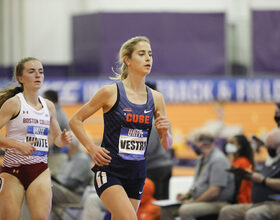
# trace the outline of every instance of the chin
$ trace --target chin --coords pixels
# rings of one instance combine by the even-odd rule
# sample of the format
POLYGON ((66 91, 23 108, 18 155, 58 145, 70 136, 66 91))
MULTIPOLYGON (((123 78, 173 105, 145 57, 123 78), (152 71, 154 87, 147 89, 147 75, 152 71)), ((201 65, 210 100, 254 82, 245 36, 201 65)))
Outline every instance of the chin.
POLYGON ((43 86, 41 85, 37 85, 33 87, 36 89, 39 89, 43 86))

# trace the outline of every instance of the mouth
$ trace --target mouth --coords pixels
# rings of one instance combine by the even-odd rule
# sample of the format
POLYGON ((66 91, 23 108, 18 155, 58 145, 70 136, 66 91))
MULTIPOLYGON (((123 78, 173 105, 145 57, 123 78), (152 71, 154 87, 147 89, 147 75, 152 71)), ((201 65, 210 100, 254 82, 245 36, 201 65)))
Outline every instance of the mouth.
POLYGON ((148 64, 144 66, 147 68, 151 68, 151 66, 152 65, 148 64))

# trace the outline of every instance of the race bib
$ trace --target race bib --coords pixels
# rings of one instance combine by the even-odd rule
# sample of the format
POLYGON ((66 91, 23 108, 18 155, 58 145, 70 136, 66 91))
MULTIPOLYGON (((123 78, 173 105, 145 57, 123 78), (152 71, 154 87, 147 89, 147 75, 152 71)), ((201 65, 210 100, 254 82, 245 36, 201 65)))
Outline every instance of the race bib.
POLYGON ((147 130, 135 129, 123 127, 121 130, 121 132, 119 140, 119 151, 118 155, 122 158, 126 160, 143 160, 145 159, 144 154, 146 149, 147 143, 148 132, 147 130))
POLYGON ((27 129, 27 133, 25 141, 27 142, 38 141, 32 145, 36 148, 36 152, 33 153, 32 156, 43 156, 47 154, 48 152, 48 137, 49 129, 45 127, 33 126, 28 126, 27 129))

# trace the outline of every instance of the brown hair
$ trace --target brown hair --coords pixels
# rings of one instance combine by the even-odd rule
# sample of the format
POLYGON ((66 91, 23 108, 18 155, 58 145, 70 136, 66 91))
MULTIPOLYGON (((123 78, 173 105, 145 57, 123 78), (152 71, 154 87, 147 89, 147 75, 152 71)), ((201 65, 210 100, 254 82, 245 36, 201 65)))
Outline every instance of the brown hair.
POLYGON ((126 41, 121 47, 119 53, 118 63, 120 67, 118 69, 119 73, 115 72, 114 72, 116 76, 114 77, 110 77, 111 79, 116 80, 121 80, 121 81, 127 78, 128 74, 128 67, 124 61, 125 56, 126 57, 131 58, 133 52, 136 44, 143 41, 149 43, 150 45, 150 42, 148 38, 144 36, 136 36, 126 41))
POLYGON ((5 89, 0 91, 0 107, 2 107, 3 103, 10 98, 14 96, 18 93, 23 92, 24 89, 22 84, 18 81, 18 77, 23 75, 22 74, 24 69, 24 64, 29 61, 34 60, 39 60, 33 57, 27 57, 20 60, 15 67, 13 75, 13 79, 17 81, 20 85, 20 86, 9 87, 5 89))

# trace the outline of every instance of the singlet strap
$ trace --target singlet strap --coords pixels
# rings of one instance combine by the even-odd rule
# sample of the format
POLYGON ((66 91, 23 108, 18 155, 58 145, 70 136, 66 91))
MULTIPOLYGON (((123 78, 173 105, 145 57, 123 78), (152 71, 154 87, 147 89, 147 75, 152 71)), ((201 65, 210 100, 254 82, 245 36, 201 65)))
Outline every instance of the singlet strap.
POLYGON ((111 109, 107 112, 104 114, 107 114, 115 110, 117 107, 119 103, 120 97, 120 93, 118 83, 116 83, 117 91, 117 99, 115 103, 111 109))

